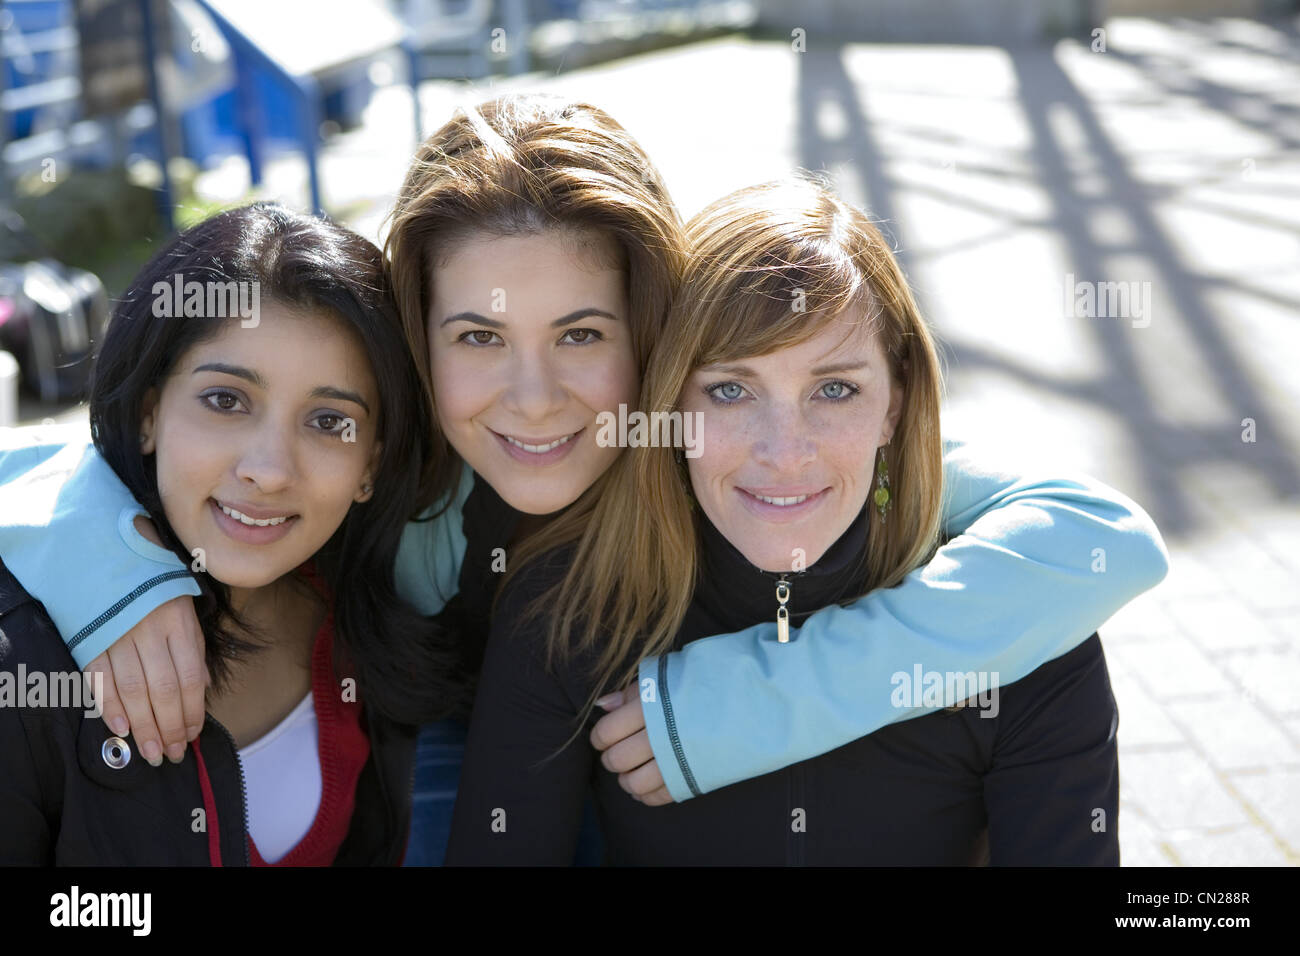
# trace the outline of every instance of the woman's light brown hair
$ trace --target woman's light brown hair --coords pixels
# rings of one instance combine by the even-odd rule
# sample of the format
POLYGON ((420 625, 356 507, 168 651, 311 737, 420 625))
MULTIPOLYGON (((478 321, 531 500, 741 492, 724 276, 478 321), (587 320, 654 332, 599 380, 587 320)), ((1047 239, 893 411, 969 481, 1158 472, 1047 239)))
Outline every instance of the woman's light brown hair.
MULTIPOLYGON (((700 366, 774 352, 807 341, 829 323, 867 323, 887 354, 892 381, 903 385, 903 405, 892 440, 884 447, 893 498, 886 522, 869 503, 869 530, 858 596, 876 588, 894 586, 929 557, 936 543, 941 516, 942 454, 939 423, 941 376, 934 342, 891 249, 867 216, 809 177, 742 189, 711 205, 686 225, 691 261, 643 382, 642 408, 648 411, 676 411, 689 376, 700 366)), ((581 727, 597 694, 618 689, 635 676, 638 660, 670 650, 693 596, 698 566, 698 517, 691 507, 688 474, 670 447, 628 449, 613 467, 609 487, 587 515, 565 514, 529 543, 514 565, 561 545, 573 547, 573 560, 562 582, 531 607, 549 615, 548 655, 590 649, 597 657, 594 691, 582 715, 581 727)))

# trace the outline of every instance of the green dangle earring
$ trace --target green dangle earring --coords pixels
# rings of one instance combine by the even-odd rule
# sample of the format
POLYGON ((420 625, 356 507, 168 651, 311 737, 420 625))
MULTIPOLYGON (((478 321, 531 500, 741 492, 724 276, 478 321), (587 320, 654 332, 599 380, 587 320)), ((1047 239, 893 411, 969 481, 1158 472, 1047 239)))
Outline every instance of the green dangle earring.
POLYGON ((891 494, 889 488, 889 480, 884 450, 885 446, 881 446, 877 467, 877 486, 873 494, 873 500, 879 511, 881 523, 885 522, 887 513, 891 505, 891 494))

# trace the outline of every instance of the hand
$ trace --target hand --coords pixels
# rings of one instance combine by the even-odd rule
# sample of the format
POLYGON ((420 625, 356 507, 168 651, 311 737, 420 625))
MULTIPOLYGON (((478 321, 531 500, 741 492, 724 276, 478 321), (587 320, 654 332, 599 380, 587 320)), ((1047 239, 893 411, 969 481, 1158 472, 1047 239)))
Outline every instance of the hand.
POLYGON ((119 737, 132 732, 142 757, 154 767, 161 765, 163 755, 176 764, 183 759, 187 741, 198 736, 206 717, 205 693, 209 678, 205 662, 205 645, 190 596, 182 596, 160 605, 86 667, 88 673, 103 672, 103 718, 119 737))
POLYGON ((590 736, 591 744, 601 753, 601 763, 606 769, 619 774, 619 784, 632 798, 649 806, 659 806, 674 802, 665 785, 650 744, 636 684, 632 683, 623 691, 612 693, 595 701, 608 712, 594 726, 590 736))

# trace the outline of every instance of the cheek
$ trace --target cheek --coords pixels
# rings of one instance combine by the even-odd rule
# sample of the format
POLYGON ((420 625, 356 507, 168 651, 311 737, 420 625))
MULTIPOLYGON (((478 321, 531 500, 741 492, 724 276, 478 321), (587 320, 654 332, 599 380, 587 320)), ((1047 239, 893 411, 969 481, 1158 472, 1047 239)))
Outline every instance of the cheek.
POLYGON ((168 409, 164 409, 159 416, 159 425, 156 435, 155 458, 156 474, 160 495, 166 504, 169 500, 174 504, 189 496, 206 497, 220 480, 227 463, 226 444, 219 430, 206 428, 201 416, 184 411, 167 414, 168 409))
POLYGON ((848 478, 869 482, 874 474, 876 447, 884 439, 882 434, 890 397, 886 390, 877 394, 863 395, 855 408, 845 414, 825 416, 821 447, 834 468, 848 478))
POLYGON ((477 375, 469 363, 454 361, 449 349, 434 344, 431 348, 430 369, 435 404, 440 424, 445 431, 462 426, 475 414, 491 403, 493 391, 489 379, 481 373, 477 375))
POLYGON ((739 416, 713 415, 703 412, 703 437, 701 454, 696 458, 687 460, 689 466, 692 484, 698 496, 712 494, 723 485, 743 467, 748 458, 751 445, 746 425, 739 416))
POLYGON ((577 363, 565 376, 565 387, 573 394, 579 397, 585 405, 596 411, 616 411, 620 403, 635 409, 639 398, 640 382, 639 369, 630 348, 623 348, 616 351, 611 350, 605 354, 588 362, 577 363))

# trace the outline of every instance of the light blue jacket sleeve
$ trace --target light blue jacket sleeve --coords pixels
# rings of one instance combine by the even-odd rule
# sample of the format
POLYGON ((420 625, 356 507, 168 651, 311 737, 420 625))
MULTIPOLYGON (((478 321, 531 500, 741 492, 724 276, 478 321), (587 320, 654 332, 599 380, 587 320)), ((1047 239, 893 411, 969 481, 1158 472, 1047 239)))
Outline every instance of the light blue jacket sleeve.
POLYGON ((199 595, 200 588, 187 567, 175 554, 148 541, 135 529, 134 516, 146 514, 92 444, 84 425, 0 430, 0 556, 24 589, 42 602, 80 667, 84 667, 160 604, 183 595, 199 595))
POLYGON ((1169 556, 1153 522, 1135 502, 1087 476, 1039 477, 1006 473, 961 442, 944 442, 945 532, 952 539, 894 589, 878 589, 845 607, 829 606, 812 615, 786 645, 777 643, 775 622, 692 642, 681 651, 642 660, 638 676, 648 735, 668 791, 677 802, 823 754, 888 725, 933 711, 898 693, 897 674, 987 672, 992 683, 1010 684, 1080 644, 1121 607, 1165 578, 1169 556))
POLYGON ((458 581, 467 546, 462 519, 464 503, 474 485, 474 471, 462 464, 459 484, 452 494, 451 505, 439 513, 442 504, 435 505, 407 524, 400 541, 395 570, 395 581, 398 595, 424 614, 437 614, 458 590, 458 581))

